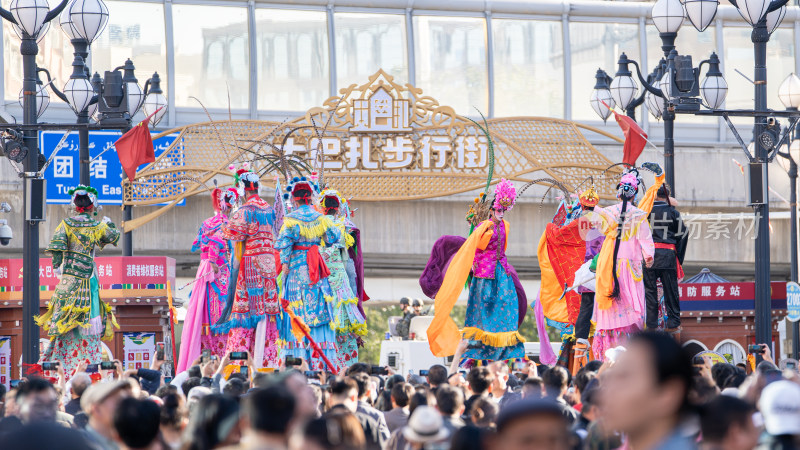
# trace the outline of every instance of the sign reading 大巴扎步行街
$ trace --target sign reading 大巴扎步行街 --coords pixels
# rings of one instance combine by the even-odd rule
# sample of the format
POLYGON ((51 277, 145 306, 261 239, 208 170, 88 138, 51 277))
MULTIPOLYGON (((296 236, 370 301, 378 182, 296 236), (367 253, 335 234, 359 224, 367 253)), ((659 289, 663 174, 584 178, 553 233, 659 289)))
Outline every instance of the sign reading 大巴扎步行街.
MULTIPOLYGON (((122 180, 125 175, 113 144, 121 137, 122 133, 117 131, 92 131, 89 133, 90 175, 91 185, 98 190, 100 204, 122 204, 122 180)), ((71 132, 43 175, 47 181, 47 204, 69 204, 71 200, 68 191, 79 184, 80 171, 79 156, 79 137, 77 132, 71 132)), ((40 136, 40 147, 44 156, 49 159, 64 134, 64 131, 41 131, 40 136)), ((153 143, 156 157, 163 153, 178 136, 169 135, 154 140, 153 143)))
POLYGON ((787 308, 787 317, 789 321, 796 322, 800 321, 800 286, 798 283, 789 281, 786 286, 787 308))

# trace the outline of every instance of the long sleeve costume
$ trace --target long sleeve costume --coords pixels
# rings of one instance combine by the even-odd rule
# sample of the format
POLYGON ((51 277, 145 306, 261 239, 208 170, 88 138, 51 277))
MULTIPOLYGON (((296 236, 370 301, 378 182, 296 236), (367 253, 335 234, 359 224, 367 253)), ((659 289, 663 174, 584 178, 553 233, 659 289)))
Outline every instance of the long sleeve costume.
POLYGON ((43 361, 59 360, 62 364, 68 377, 81 362, 98 363, 101 357, 100 340, 110 340, 113 336, 113 327, 118 327, 110 306, 100 300, 98 279, 95 270, 94 254, 96 246, 102 249, 109 244, 116 245, 121 233, 111 222, 96 220, 87 213, 81 213, 62 221, 56 229, 52 239, 46 250, 52 257, 53 269, 61 268, 63 273, 50 301, 47 312, 35 318, 37 324, 46 331, 51 341, 43 357, 43 361))
POLYGON ((198 235, 192 246, 192 251, 201 250, 201 259, 192 289, 182 332, 177 373, 187 369, 205 348, 221 359, 226 351, 228 334, 213 333, 210 328, 220 319, 228 293, 230 272, 229 267, 230 253, 230 245, 223 233, 223 228, 229 220, 225 214, 218 213, 203 222, 198 231, 198 235), (214 266, 218 269, 215 273, 214 266))
MULTIPOLYGON (((315 210, 310 205, 302 205, 286 216, 278 239, 274 247, 280 251, 280 260, 289 267, 289 272, 283 276, 281 291, 292 309, 310 329, 311 336, 324 352, 329 360, 334 361, 336 354, 336 336, 331 323, 334 319, 334 296, 327 277, 330 273, 319 251, 319 244, 331 245, 338 243, 342 238, 341 229, 335 225, 331 219, 315 210)), ((307 361, 311 370, 326 370, 325 363, 316 355, 307 340, 297 341, 291 330, 291 321, 284 315, 283 325, 281 334, 283 354, 289 356, 300 357, 307 361)))

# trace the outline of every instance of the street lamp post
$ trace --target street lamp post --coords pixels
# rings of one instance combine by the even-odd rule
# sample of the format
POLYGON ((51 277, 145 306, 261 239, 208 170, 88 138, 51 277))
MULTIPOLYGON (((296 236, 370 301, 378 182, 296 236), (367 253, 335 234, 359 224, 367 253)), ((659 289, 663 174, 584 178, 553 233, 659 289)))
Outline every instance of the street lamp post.
MULTIPOLYGON (((5 134, 22 138, 10 144, 17 145, 19 158, 13 161, 23 161, 22 176, 24 180, 23 200, 27 210, 35 211, 34 205, 44 205, 44 181, 41 171, 45 161, 38 147, 38 132, 41 128, 79 130, 80 183, 86 185, 90 182, 90 161, 88 135, 90 129, 129 129, 131 117, 146 103, 162 108, 155 118, 160 120, 166 111, 166 100, 159 86, 158 73, 146 82, 154 87, 152 97, 141 90, 133 73, 134 67, 131 61, 109 72, 102 78, 97 74, 89 81, 89 69, 85 62, 89 55, 89 45, 103 31, 108 19, 108 11, 102 0, 61 1, 56 8, 49 10, 46 0, 12 0, 10 11, 0 8, 0 17, 11 23, 21 39, 20 51, 23 57, 23 88, 19 98, 23 109, 23 122, 14 127, 22 131, 5 130, 5 134), (62 92, 53 86, 48 70, 36 67, 37 42, 47 31, 48 23, 60 15, 61 29, 68 35, 74 48, 73 71, 62 92), (37 119, 44 111, 49 103, 48 86, 73 109, 78 119, 76 124, 38 124, 37 119), (90 124, 90 107, 98 112, 96 124, 90 124), (37 75, 44 71, 49 83, 45 86, 37 75)), ((22 330, 23 364, 35 364, 39 358, 39 329, 34 320, 40 309, 39 284, 39 235, 38 222, 45 220, 43 211, 39 214, 27 213, 23 225, 23 311, 22 330)))
MULTIPOLYGON (((791 281, 798 282, 798 235, 797 212, 797 186, 798 168, 797 163, 800 159, 800 131, 796 125, 792 131, 791 142, 787 147, 787 151, 778 151, 777 153, 781 158, 782 165, 787 172, 790 180, 790 241, 791 281)), ((779 97, 784 106, 789 110, 797 110, 800 105, 800 77, 794 74, 790 74, 778 89, 779 97)), ((791 328, 792 340, 793 344, 792 357, 796 359, 800 356, 800 322, 791 322, 791 328)))
MULTIPOLYGON (((37 102, 37 78, 36 56, 38 52, 37 40, 45 25, 59 15, 67 5, 68 0, 64 0, 50 11, 45 0, 14 0, 11 5, 11 11, 0 8, 0 17, 17 26, 22 32, 20 50, 23 62, 23 120, 25 124, 36 124, 38 115, 37 102)), ((34 315, 39 313, 39 232, 37 220, 24 220, 23 227, 23 319, 22 325, 23 363, 32 364, 38 362, 39 348, 39 329, 34 320, 34 315)), ((23 195, 23 201, 27 206, 42 201, 43 193, 41 180, 38 175, 39 163, 38 137, 35 130, 25 130, 23 141, 29 152, 23 162, 23 175, 25 179, 23 195)))

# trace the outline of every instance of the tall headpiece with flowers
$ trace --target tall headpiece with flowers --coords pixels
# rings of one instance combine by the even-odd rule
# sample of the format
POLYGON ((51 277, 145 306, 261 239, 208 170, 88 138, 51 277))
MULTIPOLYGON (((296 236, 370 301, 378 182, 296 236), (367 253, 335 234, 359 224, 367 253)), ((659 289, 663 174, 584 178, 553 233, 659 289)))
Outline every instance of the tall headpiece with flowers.
POLYGON ((494 192, 494 200, 492 205, 493 209, 507 211, 512 209, 515 203, 517 192, 512 182, 505 179, 502 179, 496 186, 494 192))
POLYGON ((249 163, 245 162, 238 169, 233 165, 229 165, 229 170, 234 171, 234 186, 235 186, 242 190, 258 190, 259 186, 259 175, 250 169, 249 163))

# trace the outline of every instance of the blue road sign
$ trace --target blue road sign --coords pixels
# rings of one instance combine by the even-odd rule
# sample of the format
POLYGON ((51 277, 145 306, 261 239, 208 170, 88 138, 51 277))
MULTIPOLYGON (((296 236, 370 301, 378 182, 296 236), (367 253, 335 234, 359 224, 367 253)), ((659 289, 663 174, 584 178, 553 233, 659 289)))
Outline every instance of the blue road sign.
MULTIPOLYGON (((122 180, 125 175, 113 144, 123 135, 118 131, 90 131, 89 136, 89 150, 92 161, 90 165, 90 184, 98 190, 100 204, 122 204, 122 180)), ((47 184, 47 204, 69 204, 71 200, 68 191, 79 184, 79 145, 78 132, 74 131, 66 138, 64 146, 58 153, 44 174, 47 184)), ((40 148, 45 157, 49 158, 65 132, 59 131, 41 131, 40 136, 40 148)), ((177 135, 170 135, 154 140, 155 157, 160 155, 176 140, 177 135)))
POLYGON ((795 322, 800 321, 800 286, 797 282, 787 282, 786 292, 787 304, 787 317, 790 321, 795 322))

